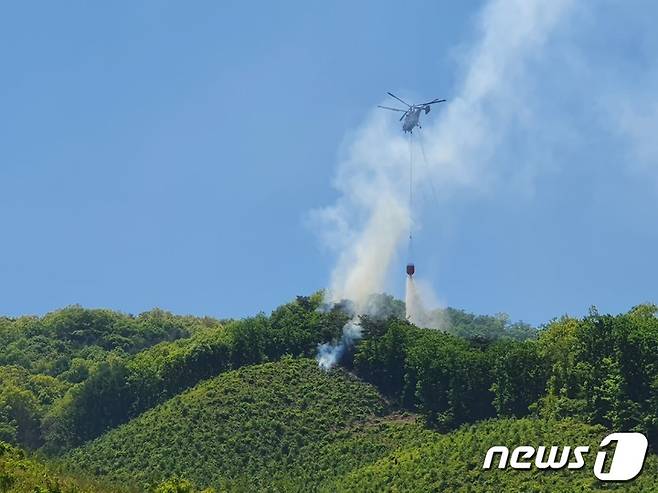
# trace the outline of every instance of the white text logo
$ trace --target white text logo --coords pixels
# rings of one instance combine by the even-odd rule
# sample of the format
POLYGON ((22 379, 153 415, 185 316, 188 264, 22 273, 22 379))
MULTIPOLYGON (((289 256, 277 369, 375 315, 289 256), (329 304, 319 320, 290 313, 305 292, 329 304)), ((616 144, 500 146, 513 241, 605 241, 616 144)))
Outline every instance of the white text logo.
MULTIPOLYGON (((508 466, 514 469, 530 469, 533 465, 539 469, 581 469, 585 464, 584 456, 589 452, 589 446, 564 447, 552 446, 548 448, 544 446, 534 447, 527 445, 517 447, 510 452, 506 446, 493 446, 487 452, 482 469, 490 469, 496 455, 499 454, 498 468, 504 469, 508 466)), ((649 443, 642 433, 614 433, 604 438, 600 444, 600 448, 609 446, 613 442, 617 442, 607 473, 604 469, 608 452, 602 450, 597 453, 593 470, 595 476, 602 481, 625 481, 633 479, 641 472, 649 443)))

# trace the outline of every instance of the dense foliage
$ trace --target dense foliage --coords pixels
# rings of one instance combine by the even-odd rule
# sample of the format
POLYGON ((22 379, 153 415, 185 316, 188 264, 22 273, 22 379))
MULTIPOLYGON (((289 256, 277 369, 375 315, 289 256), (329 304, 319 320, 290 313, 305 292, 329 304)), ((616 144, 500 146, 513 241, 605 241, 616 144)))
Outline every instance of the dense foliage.
POLYGON ((0 442, 0 492, 31 493, 92 493, 117 492, 121 490, 116 487, 105 486, 96 480, 91 480, 62 473, 51 466, 28 456, 22 451, 4 442, 0 442))
POLYGON ((32 449, 42 446, 47 435, 44 425, 51 421, 50 413, 65 406, 88 380, 104 374, 117 362, 158 343, 192 336, 199 331, 218 327, 219 323, 213 319, 177 316, 156 309, 136 317, 106 310, 92 310, 72 306, 40 317, 0 318, 0 383, 0 439, 32 449))
POLYGON ((174 398, 72 453, 67 459, 70 464, 120 482, 132 481, 147 488, 172 474, 183 476, 199 485, 224 485, 242 477, 262 476, 278 471, 297 456, 302 447, 323 439, 330 432, 381 414, 385 411, 385 404, 374 388, 341 371, 327 373, 319 369, 313 360, 285 358, 278 362, 252 366, 222 374, 174 398))
MULTIPOLYGON (((482 449, 498 439, 520 445, 523 433, 538 440, 554 435, 565 440, 598 439, 603 430, 636 430, 648 435, 653 453, 658 445, 658 317, 655 305, 641 305, 622 315, 600 315, 594 308, 584 319, 565 317, 554 320, 539 330, 511 321, 505 315, 477 316, 447 307, 440 316, 449 323, 445 330, 421 329, 404 320, 404 304, 387 295, 372 297, 370 315, 359 318, 363 338, 342 355, 341 369, 322 373, 313 360, 319 344, 339 340, 343 326, 354 314, 351 304, 325 305, 320 293, 284 304, 273 312, 239 320, 181 317, 157 309, 137 316, 73 306, 41 317, 0 318, 0 439, 40 453, 41 458, 63 455, 68 465, 77 467, 72 476, 53 472, 53 466, 26 458, 20 450, 5 446, 5 469, 15 476, 19 469, 51 479, 74 491, 86 491, 78 475, 97 474, 121 484, 163 492, 197 492, 211 486, 218 490, 249 491, 266 487, 281 491, 375 489, 388 481, 399 490, 458 489, 477 491, 521 488, 523 476, 502 477, 471 471, 468 454, 481 461, 482 449), (448 465, 437 464, 439 455, 448 454, 448 465), (417 488, 409 485, 413 475, 421 475, 417 488)), ((590 475, 558 476, 556 482, 562 489, 599 487, 590 475)), ((639 490, 656 474, 653 454, 643 480, 631 483, 639 490)), ((538 491, 549 478, 529 476, 538 491)), ((41 483, 27 479, 1 491, 41 483)))
POLYGON ((547 372, 543 370, 544 364, 537 355, 536 341, 499 340, 495 342, 478 338, 465 339, 440 331, 419 329, 405 321, 394 319, 383 320, 363 317, 361 322, 365 336, 354 355, 354 366, 359 375, 378 386, 380 390, 403 406, 424 415, 428 423, 443 430, 453 428, 461 424, 495 416, 523 416, 529 414, 529 406, 541 396, 546 385, 547 372))
POLYGON ((74 306, 39 318, 0 319, 0 338, 6 349, 0 352, 0 377, 11 374, 10 385, 0 390, 0 438, 33 449, 43 446, 48 453, 65 450, 95 437, 205 379, 230 369, 277 359, 283 355, 312 356, 319 342, 337 337, 347 317, 340 309, 319 310, 321 294, 310 297, 302 297, 277 309, 268 317, 262 315, 238 321, 221 322, 208 318, 178 317, 157 309, 135 317, 105 310, 87 310, 74 306))
POLYGON ((541 354, 551 368, 547 395, 538 402, 536 408, 541 415, 554 417, 575 416, 587 422, 598 423, 615 430, 639 431, 646 434, 654 449, 658 446, 658 308, 654 305, 641 305, 624 314, 616 316, 602 315, 593 309, 582 321, 566 317, 553 322, 542 333, 539 341, 541 354))
POLYGON ((522 444, 537 446, 543 444, 547 446, 568 444, 589 445, 591 450, 596 450, 601 438, 608 433, 602 427, 586 425, 573 420, 553 421, 526 419, 517 420, 505 419, 488 421, 475 425, 470 425, 448 435, 438 437, 433 442, 401 448, 386 457, 343 476, 332 486, 332 491, 351 491, 370 492, 393 491, 417 492, 438 491, 474 491, 544 492, 567 493, 582 491, 627 491, 644 492, 655 491, 655 482, 658 471, 658 461, 656 456, 652 456, 647 460, 644 473, 631 483, 604 483, 597 480, 592 473, 593 457, 585 455, 585 467, 577 470, 567 469, 548 471, 533 467, 528 470, 499 469, 495 467, 483 470, 482 465, 488 448, 493 444, 507 446, 510 450, 522 444))
POLYGON ((72 389, 44 418, 44 435, 47 450, 54 451, 71 448, 99 435, 108 430, 137 416, 144 411, 205 379, 231 369, 277 359, 284 355, 303 356, 313 355, 319 342, 337 335, 346 320, 345 314, 338 310, 319 311, 320 295, 309 298, 302 297, 275 310, 270 317, 262 315, 210 328, 198 329, 192 337, 159 344, 132 357, 108 359, 82 384, 72 389))
MULTIPOLYGON (((282 468, 272 473, 269 479, 258 474, 260 484, 266 484, 278 491, 334 491, 337 483, 346 475, 368 465, 372 464, 398 450, 408 447, 430 444, 439 438, 438 434, 416 423, 413 416, 393 414, 381 419, 371 419, 358 425, 329 433, 321 439, 303 447, 297 457, 282 468)), ((241 484, 253 484, 249 478, 243 478, 241 484)))
POLYGON ((612 429, 640 431, 647 434, 654 447, 658 440, 658 327, 657 306, 641 305, 624 314, 615 316, 598 314, 595 310, 581 320, 566 317, 552 322, 539 332, 538 340, 499 339, 495 341, 479 338, 464 339, 441 331, 422 330, 398 319, 378 320, 365 317, 362 321, 364 339, 357 348, 354 358, 354 366, 360 376, 373 383, 403 406, 423 414, 429 423, 443 429, 489 417, 522 417, 532 413, 545 417, 577 417, 586 422, 604 425, 612 429))
POLYGON ((0 318, 0 365, 18 365, 34 373, 56 376, 72 383, 78 383, 86 378, 98 362, 102 361, 108 352, 115 351, 131 354, 163 341, 187 337, 203 326, 214 326, 219 323, 213 319, 176 316, 158 309, 146 312, 136 317, 108 310, 89 310, 76 305, 47 314, 43 317, 0 318))
POLYGON ((448 307, 444 311, 445 318, 448 320, 447 331, 452 334, 461 337, 470 339, 477 338, 490 340, 503 339, 523 340, 536 338, 538 332, 531 326, 522 322, 512 322, 507 314, 500 313, 493 316, 487 315, 476 315, 460 310, 448 307))

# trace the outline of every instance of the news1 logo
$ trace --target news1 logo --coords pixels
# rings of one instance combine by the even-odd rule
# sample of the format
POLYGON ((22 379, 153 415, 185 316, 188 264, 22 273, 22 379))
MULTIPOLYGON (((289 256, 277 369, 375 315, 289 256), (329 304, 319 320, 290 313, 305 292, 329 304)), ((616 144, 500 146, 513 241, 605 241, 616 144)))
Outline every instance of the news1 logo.
MULTIPOLYGON (((541 446, 535 447, 526 445, 517 447, 510 453, 508 448, 504 446, 493 446, 487 452, 482 469, 490 469, 496 454, 500 454, 498 469, 504 469, 508 466, 514 469, 531 469, 534 455, 534 465, 539 469, 561 469, 565 466, 569 469, 581 469, 585 464, 584 455, 589 454, 589 446, 577 446, 573 448, 569 446, 560 447, 552 445, 547 455, 547 447, 541 446)), ((604 472, 608 451, 598 450, 595 460, 593 471, 597 479, 604 481, 627 481, 636 477, 642 470, 648 446, 647 438, 642 433, 628 432, 621 432, 608 435, 601 441, 599 448, 607 447, 616 441, 616 447, 611 458, 607 472, 604 472)))

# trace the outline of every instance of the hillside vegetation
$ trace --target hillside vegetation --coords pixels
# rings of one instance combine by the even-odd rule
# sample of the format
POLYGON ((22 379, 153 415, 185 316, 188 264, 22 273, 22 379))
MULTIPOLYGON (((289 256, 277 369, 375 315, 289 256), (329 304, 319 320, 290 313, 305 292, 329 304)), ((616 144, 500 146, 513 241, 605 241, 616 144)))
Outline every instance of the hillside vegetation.
POLYGON ((28 456, 22 451, 4 442, 0 442, 0 492, 31 493, 105 493, 121 491, 115 487, 108 487, 99 482, 62 473, 54 468, 28 456))
MULTIPOLYGON (((104 310, 90 310, 74 306, 39 317, 0 318, 0 340, 4 349, 0 353, 0 376, 5 375, 12 385, 0 390, 0 438, 32 450, 42 448, 49 453, 60 453, 79 445, 133 418, 204 379, 247 365, 277 360, 284 355, 313 357, 318 344, 338 338, 342 327, 351 314, 349 303, 332 307, 324 306, 320 292, 310 297, 301 297, 274 310, 270 316, 261 315, 234 321, 220 321, 206 317, 176 316, 158 309, 135 316, 104 310)), ((523 324, 511 324, 505 316, 478 316, 447 308, 451 331, 486 341, 536 337, 536 331, 523 324)), ((398 319, 404 315, 404 305, 390 296, 381 295, 372 300, 382 316, 398 319)))
POLYGON ((363 338, 342 354, 338 368, 326 373, 313 360, 319 344, 339 340, 345 322, 354 316, 350 302, 328 306, 319 293, 284 304, 271 313, 238 320, 180 317, 157 309, 138 316, 72 307, 40 317, 0 318, 0 438, 41 457, 26 471, 44 469, 44 479, 63 461, 71 474, 56 474, 53 478, 75 478, 96 475, 132 491, 193 492, 212 486, 220 490, 326 491, 375 488, 391 484, 400 491, 413 490, 412 476, 420 489, 478 491, 502 490, 545 491, 554 479, 559 488, 603 488, 586 470, 571 474, 533 471, 522 473, 473 470, 488 447, 504 439, 514 446, 525 443, 525 439, 597 440, 604 431, 639 431, 648 436, 651 452, 643 476, 628 485, 640 491, 657 478, 654 453, 658 448, 658 321, 656 305, 640 305, 621 315, 600 314, 594 308, 583 318, 561 317, 537 330, 502 315, 479 316, 448 308, 442 316, 452 323, 446 331, 417 328, 403 319, 404 304, 384 294, 372 298, 378 312, 359 317, 363 338))
POLYGON ((70 454, 66 462, 87 471, 91 471, 117 482, 131 482, 147 488, 173 475, 183 476, 199 485, 223 486, 241 477, 259 476, 263 478, 280 471, 293 461, 304 446, 323 440, 327 434, 385 413, 386 406, 375 389, 342 371, 327 373, 319 369, 313 360, 287 358, 279 362, 252 366, 222 374, 176 397, 70 454))
MULTIPOLYGON (((390 415, 383 418, 369 421, 328 434, 321 440, 309 444, 301 449, 299 455, 291 462, 268 477, 259 477, 259 484, 266 484, 277 491, 334 491, 339 481, 348 473, 375 462, 402 448, 433 443, 440 435, 416 422, 413 416, 403 415, 390 415)), ((250 484, 252 478, 244 478, 241 484, 250 484)))
MULTIPOLYGON (((200 331, 218 330, 221 326, 218 321, 206 318, 181 317, 156 309, 135 317, 108 310, 91 310, 73 306, 39 317, 0 318, 0 381, 4 384, 0 388, 0 439, 32 449, 42 446, 58 416, 57 412, 61 411, 81 393, 79 388, 85 388, 89 380, 102 380, 111 368, 156 344, 190 337, 200 331)), ((74 423, 69 419, 69 425, 80 427, 80 423, 74 423)))
POLYGON ((592 473, 594 453, 585 456, 585 466, 578 470, 563 469, 556 471, 541 470, 535 467, 528 470, 499 469, 495 466, 486 470, 482 468, 487 449, 494 444, 507 446, 511 450, 520 445, 540 446, 587 445, 595 452, 600 441, 608 432, 603 427, 586 425, 573 420, 550 421, 527 419, 516 420, 507 419, 486 421, 475 425, 470 425, 427 444, 403 448, 380 460, 352 472, 337 480, 331 489, 337 491, 383 492, 387 491, 424 492, 432 491, 469 492, 542 492, 569 493, 581 491, 623 491, 646 492, 655 491, 658 468, 658 458, 654 455, 649 458, 641 475, 631 483, 604 483, 597 480, 592 473))
POLYGON ((602 315, 595 310, 582 319, 566 317, 553 321, 541 330, 536 340, 519 341, 504 339, 493 341, 460 338, 440 331, 424 330, 398 320, 363 320, 364 339, 356 348, 353 364, 358 375, 378 386, 381 391, 404 407, 421 413, 430 425, 446 431, 462 424, 492 417, 521 417, 532 415, 548 418, 574 417, 586 423, 601 424, 610 429, 636 431, 646 434, 654 448, 658 443, 658 321, 656 305, 641 305, 620 316, 602 315))

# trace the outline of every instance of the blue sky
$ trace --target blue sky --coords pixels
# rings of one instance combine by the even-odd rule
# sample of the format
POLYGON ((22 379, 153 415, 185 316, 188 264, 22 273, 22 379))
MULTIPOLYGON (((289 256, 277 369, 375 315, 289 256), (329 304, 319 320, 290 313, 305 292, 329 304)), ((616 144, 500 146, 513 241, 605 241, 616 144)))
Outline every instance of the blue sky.
MULTIPOLYGON (((337 256, 308 224, 309 212, 337 201, 334 177, 346 145, 388 89, 419 98, 449 97, 457 91, 469 63, 470 47, 477 43, 482 2, 348 2, 314 3, 198 2, 151 2, 5 4, 0 10, 0 105, 3 117, 0 121, 0 314, 43 313, 73 303, 136 313, 158 306, 175 312, 237 317, 268 310, 296 296, 327 286, 337 256)), ((652 94, 658 77, 651 57, 658 42, 649 21, 658 12, 649 2, 631 7, 612 2, 597 12, 571 9, 525 68, 521 113, 497 141, 487 175, 493 186, 460 187, 423 209, 422 228, 416 236, 416 262, 445 304, 480 313, 508 312, 512 318, 541 323, 564 313, 583 314, 592 303, 604 311, 618 312, 644 301, 658 301, 655 212, 658 184, 653 129, 658 129, 652 94)), ((401 297, 404 284, 402 264, 385 288, 401 297)))

